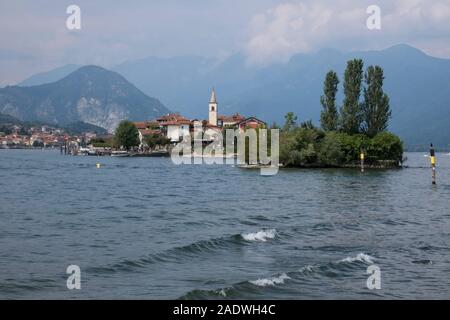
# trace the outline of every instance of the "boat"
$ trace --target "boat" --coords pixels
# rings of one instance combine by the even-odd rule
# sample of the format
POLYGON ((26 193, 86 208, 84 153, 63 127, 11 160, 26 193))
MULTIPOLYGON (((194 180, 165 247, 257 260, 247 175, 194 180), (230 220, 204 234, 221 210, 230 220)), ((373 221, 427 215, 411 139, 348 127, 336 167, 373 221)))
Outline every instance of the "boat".
POLYGON ((85 156, 89 154, 90 149, 88 148, 84 148, 80 147, 78 151, 77 155, 80 155, 85 156))
POLYGON ((126 151, 122 150, 120 151, 113 151, 111 152, 111 156, 116 157, 127 157, 131 155, 126 151))

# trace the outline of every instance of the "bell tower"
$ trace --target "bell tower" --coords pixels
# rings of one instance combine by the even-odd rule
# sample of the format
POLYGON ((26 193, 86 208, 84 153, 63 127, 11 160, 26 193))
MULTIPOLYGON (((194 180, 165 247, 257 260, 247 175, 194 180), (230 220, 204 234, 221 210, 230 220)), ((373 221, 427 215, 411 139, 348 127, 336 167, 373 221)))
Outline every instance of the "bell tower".
POLYGON ((218 105, 217 103, 215 90, 213 87, 209 104, 209 124, 216 126, 217 126, 218 112, 218 105))

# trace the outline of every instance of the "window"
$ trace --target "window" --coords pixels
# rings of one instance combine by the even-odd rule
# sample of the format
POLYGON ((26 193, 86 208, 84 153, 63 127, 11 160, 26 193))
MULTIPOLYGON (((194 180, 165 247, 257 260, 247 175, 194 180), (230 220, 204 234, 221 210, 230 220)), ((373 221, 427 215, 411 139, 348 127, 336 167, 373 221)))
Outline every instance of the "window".
POLYGON ((213 111, 215 111, 215 107, 213 105, 211 108, 211 111, 215 112, 213 111))

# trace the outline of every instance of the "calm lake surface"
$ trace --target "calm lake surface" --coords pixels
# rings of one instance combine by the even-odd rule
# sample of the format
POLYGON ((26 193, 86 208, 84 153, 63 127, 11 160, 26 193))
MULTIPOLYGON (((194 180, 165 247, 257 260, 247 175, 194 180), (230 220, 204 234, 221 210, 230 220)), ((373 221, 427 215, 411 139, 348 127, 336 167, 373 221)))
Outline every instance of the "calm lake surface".
POLYGON ((209 299, 309 299, 450 298, 450 155, 438 154, 437 186, 432 186, 429 160, 421 153, 407 153, 409 168, 398 170, 369 170, 363 174, 353 169, 281 170, 277 176, 262 177, 257 170, 246 170, 224 165, 173 165, 170 158, 131 158, 64 156, 57 151, 23 150, 0 150, 0 299, 70 298, 209 299), (66 268, 73 263, 81 268, 81 290, 68 290, 66 268), (367 278, 366 269, 374 263, 381 269, 381 290, 369 290, 366 285, 367 278), (96 168, 97 161, 103 165, 101 169, 96 168))

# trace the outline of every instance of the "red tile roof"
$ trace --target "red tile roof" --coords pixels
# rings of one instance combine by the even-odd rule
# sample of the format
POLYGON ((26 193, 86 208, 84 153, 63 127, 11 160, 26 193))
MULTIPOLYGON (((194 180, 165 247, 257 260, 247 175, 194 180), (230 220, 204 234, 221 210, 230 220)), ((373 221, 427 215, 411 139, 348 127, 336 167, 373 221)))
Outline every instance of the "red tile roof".
POLYGON ((218 119, 223 121, 224 122, 239 122, 245 119, 246 118, 238 113, 236 113, 231 116, 220 115, 219 114, 218 119))
POLYGON ((160 125, 177 125, 190 124, 191 122, 190 120, 184 117, 179 114, 170 114, 166 115, 156 119, 157 123, 158 121, 160 125))
POLYGON ((143 135, 143 136, 157 134, 155 135, 161 134, 161 130, 152 130, 146 129, 142 129, 138 131, 143 135))

